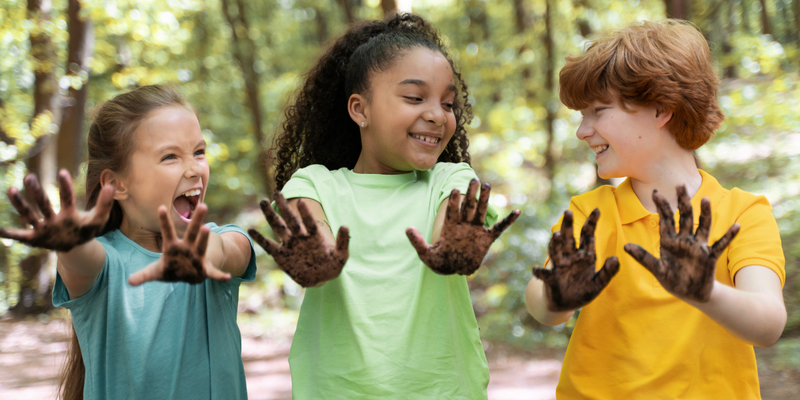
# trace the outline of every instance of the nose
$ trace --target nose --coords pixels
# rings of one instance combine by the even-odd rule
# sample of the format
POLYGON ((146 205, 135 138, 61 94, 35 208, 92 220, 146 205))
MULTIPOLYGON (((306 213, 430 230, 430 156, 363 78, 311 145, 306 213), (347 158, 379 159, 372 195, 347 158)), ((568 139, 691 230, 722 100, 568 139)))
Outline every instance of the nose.
POLYGON ((204 171, 200 162, 196 158, 191 158, 187 163, 184 174, 187 179, 191 179, 203 176, 203 171, 204 171))
POLYGON ((447 117, 441 107, 437 105, 423 114, 423 118, 428 122, 435 124, 437 126, 441 126, 445 124, 447 117))
POLYGON ((586 118, 584 118, 576 131, 576 135, 579 140, 584 140, 591 136, 595 133, 590 121, 586 118))

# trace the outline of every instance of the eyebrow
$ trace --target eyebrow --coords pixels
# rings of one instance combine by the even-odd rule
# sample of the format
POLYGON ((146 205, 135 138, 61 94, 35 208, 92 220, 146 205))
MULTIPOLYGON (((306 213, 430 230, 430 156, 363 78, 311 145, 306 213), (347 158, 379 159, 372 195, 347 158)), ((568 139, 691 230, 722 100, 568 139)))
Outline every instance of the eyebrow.
MULTIPOLYGON (((157 151, 159 153, 172 150, 180 150, 181 146, 173 144, 169 145, 158 148, 157 151)), ((206 146, 207 144, 208 143, 204 140, 206 139, 202 139, 196 143, 195 147, 206 146)))
MULTIPOLYGON (((430 86, 425 81, 418 79, 405 79, 398 84, 401 85, 414 85, 428 88, 430 86)), ((454 84, 449 84, 446 90, 450 91, 455 92, 456 88, 454 84)))

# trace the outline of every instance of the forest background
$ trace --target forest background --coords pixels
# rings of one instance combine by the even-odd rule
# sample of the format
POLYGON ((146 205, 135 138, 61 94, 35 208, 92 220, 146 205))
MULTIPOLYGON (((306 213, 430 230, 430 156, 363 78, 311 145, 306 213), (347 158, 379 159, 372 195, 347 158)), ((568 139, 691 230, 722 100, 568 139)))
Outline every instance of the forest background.
MULTIPOLYGON (((707 38, 723 78, 719 99, 727 120, 708 144, 697 151, 702 166, 727 186, 768 196, 781 231, 787 271, 784 293, 789 320, 775 352, 778 367, 800 371, 800 194, 800 0, 404 0, 399 6, 428 18, 444 34, 468 84, 475 116, 469 130, 473 166, 482 180, 493 183, 492 205, 506 212, 521 207, 523 215, 493 246, 484 266, 468 281, 483 340, 526 349, 566 346, 576 318, 553 328, 539 325, 525 311, 523 294, 533 266, 544 262, 550 229, 573 196, 609 182, 598 180, 592 151, 574 136, 581 115, 559 103, 557 75, 567 55, 578 54, 601 31, 644 19, 681 18, 694 22, 707 38)), ((352 22, 379 18, 398 11, 398 1, 386 0, 117 0, 3 0, 0 4, 0 193, 20 184, 28 170, 38 174, 57 204, 56 170, 65 167, 76 177, 77 194, 83 196, 85 137, 93 108, 104 100, 142 84, 173 83, 197 107, 212 169, 206 200, 211 211, 207 220, 268 229, 256 204, 275 188, 268 171, 273 161, 268 151, 288 100, 323 49, 352 22)), ((49 300, 55 272, 54 255, 3 239, 0 243, 0 316, 45 319, 65 316, 64 310, 54 310, 49 300)), ((303 292, 259 249, 257 282, 241 286, 240 319, 261 321, 264 332, 294 327, 303 292)), ((21 226, 20 219, 4 194, 0 198, 0 227, 21 226)))

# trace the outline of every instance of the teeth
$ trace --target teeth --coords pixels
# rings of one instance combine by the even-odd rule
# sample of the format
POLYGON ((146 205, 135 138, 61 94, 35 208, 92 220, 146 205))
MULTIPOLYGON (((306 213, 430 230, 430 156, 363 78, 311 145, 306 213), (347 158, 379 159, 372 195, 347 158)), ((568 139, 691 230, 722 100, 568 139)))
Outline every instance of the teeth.
POLYGON ((608 149, 609 146, 607 145, 600 145, 596 146, 591 146, 592 150, 597 154, 607 149, 608 149))
POLYGON ((434 144, 438 143, 439 139, 434 137, 418 135, 413 133, 410 135, 416 139, 424 141, 430 143, 434 144))
POLYGON ((188 197, 201 195, 201 190, 199 189, 194 189, 196 190, 191 190, 184 193, 181 195, 188 197))

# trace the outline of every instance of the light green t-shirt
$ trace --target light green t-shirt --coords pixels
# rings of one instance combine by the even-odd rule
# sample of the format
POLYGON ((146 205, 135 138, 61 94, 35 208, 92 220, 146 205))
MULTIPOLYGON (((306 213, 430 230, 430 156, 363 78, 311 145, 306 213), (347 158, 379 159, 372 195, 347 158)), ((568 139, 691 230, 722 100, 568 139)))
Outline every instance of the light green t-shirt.
MULTIPOLYGON (((350 228, 349 258, 340 276, 321 287, 307 288, 289 358, 293 387, 293 399, 485 399, 489 378, 488 369, 465 277, 459 275, 439 276, 421 262, 405 233, 408 227, 416 227, 430 244, 437 209, 455 187, 465 193, 470 180, 477 176, 467 164, 438 163, 433 169, 396 175, 358 174, 344 168, 332 172, 317 164, 297 171, 283 189, 285 198, 310 198, 320 203, 334 233, 343 225, 350 228)), ((486 223, 497 219, 493 211, 486 223)))

